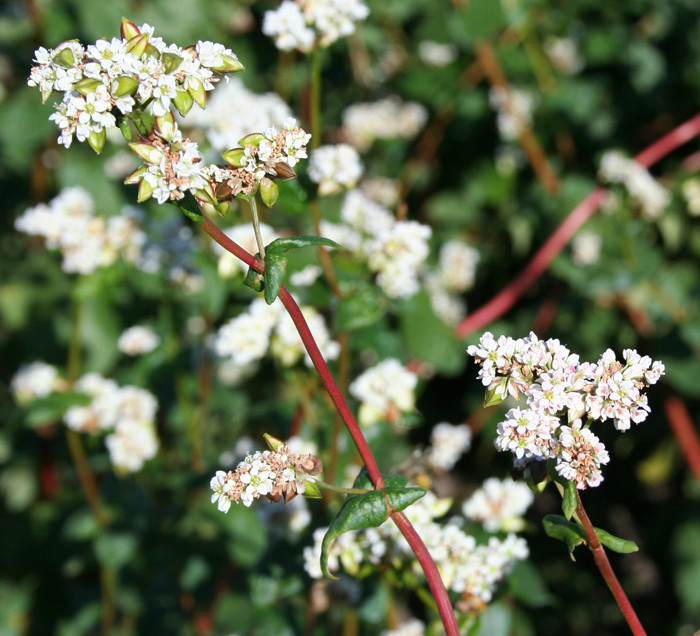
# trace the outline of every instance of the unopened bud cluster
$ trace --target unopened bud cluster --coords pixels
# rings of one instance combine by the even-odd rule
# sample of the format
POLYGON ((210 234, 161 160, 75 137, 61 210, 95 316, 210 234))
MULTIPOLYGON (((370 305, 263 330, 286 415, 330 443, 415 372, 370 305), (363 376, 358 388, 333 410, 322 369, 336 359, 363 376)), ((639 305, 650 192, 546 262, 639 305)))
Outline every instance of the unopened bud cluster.
POLYGON ((555 459, 557 472, 564 478, 575 481, 578 489, 599 485, 603 478, 599 467, 610 459, 604 446, 588 427, 593 420, 613 420, 616 429, 626 431, 632 424, 644 421, 650 411, 644 391, 649 385, 656 383, 664 372, 664 365, 629 348, 623 352, 624 363, 617 360, 612 350, 607 350, 597 363, 580 362, 578 357, 554 339, 541 342, 533 332, 528 338, 515 340, 504 336, 496 339, 488 332, 481 337, 479 344, 470 346, 467 351, 481 367, 478 375, 487 389, 487 404, 495 404, 510 395, 518 400, 522 394, 526 397, 527 407, 510 409, 498 427, 496 449, 514 453, 516 467, 525 469, 532 461, 555 459), (581 420, 588 417, 586 426, 581 420), (566 416, 567 426, 561 421, 566 416))
POLYGON ((250 506, 254 500, 262 496, 274 503, 284 500, 286 504, 299 494, 314 497, 320 496, 312 478, 322 473, 322 461, 313 455, 291 453, 289 448, 278 440, 272 438, 274 451, 259 451, 247 456, 232 472, 217 471, 210 484, 213 491, 212 503, 218 503, 218 509, 223 512, 227 512, 233 502, 250 506))
POLYGON ((191 47, 181 48, 174 44, 167 45, 162 39, 153 35, 153 27, 146 24, 139 27, 123 19, 120 38, 102 39, 86 48, 77 41, 64 42, 55 49, 40 48, 35 52, 37 66, 32 67, 28 85, 39 87, 45 102, 53 91, 64 93, 63 99, 50 119, 56 122, 62 132, 58 141, 66 147, 70 146, 74 135, 81 142, 86 140, 97 153, 104 147, 107 128, 114 127, 126 114, 147 109, 155 116, 163 116, 170 111, 172 103, 183 116, 196 103, 203 108, 206 102, 206 92, 211 90, 223 74, 243 70, 242 66, 234 53, 220 44, 202 41, 191 47))

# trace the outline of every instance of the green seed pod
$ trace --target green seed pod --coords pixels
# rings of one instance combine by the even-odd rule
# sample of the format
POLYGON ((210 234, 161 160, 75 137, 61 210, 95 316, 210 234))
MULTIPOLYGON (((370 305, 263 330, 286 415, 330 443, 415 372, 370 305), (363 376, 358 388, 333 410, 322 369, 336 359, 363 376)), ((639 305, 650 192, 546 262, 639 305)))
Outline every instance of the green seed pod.
POLYGON ((245 156, 245 152, 243 148, 235 148, 225 152, 221 155, 225 162, 230 165, 236 167, 241 167, 245 166, 247 162, 247 158, 245 156))

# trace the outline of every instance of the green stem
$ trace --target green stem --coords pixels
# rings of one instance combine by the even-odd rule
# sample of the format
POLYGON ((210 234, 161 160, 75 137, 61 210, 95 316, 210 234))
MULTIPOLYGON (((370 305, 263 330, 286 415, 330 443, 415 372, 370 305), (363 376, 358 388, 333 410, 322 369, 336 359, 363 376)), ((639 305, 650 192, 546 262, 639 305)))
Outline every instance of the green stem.
POLYGON ((253 219, 253 226, 259 254, 261 259, 264 260, 265 256, 265 248, 260 229, 260 225, 256 201, 255 194, 249 198, 249 204, 253 219))
POLYGON ((321 142, 321 88, 322 78, 321 49, 316 46, 311 55, 311 76, 310 99, 310 126, 312 135, 310 145, 312 149, 317 148, 321 142))

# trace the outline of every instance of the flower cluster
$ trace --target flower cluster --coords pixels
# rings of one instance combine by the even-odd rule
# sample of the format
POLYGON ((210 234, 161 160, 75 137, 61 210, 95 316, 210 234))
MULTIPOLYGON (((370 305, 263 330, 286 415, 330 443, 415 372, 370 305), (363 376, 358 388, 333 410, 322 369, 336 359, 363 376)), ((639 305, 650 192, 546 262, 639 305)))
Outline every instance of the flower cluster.
POLYGON ((120 336, 117 342, 118 349, 129 356, 136 356, 151 352, 159 345, 160 339, 156 333, 151 329, 147 327, 137 325, 127 329, 120 336))
MULTIPOLYGON (((528 556, 527 542, 511 533, 503 540, 492 536, 486 544, 478 545, 474 537, 465 533, 457 517, 446 524, 440 524, 434 521, 445 514, 452 504, 450 499, 438 499, 429 491, 425 497, 406 509, 405 513, 425 543, 440 572, 442 578, 447 588, 461 595, 459 603, 462 609, 483 609, 483 605, 489 602, 500 580, 509 573, 517 560, 522 560, 528 556)), ((356 575, 364 563, 376 565, 386 563, 394 567, 411 566, 417 575, 420 571, 409 546, 394 524, 387 521, 379 527, 342 534, 336 541, 331 549, 328 561, 330 571, 338 570, 341 564, 350 575, 356 575)), ((314 545, 304 549, 305 569, 312 578, 321 578, 322 574, 319 565, 321 542, 327 529, 323 528, 314 531, 314 545)))
POLYGON ((135 472, 141 469, 145 461, 155 456, 159 445, 155 429, 155 416, 158 406, 156 398, 147 390, 134 386, 120 386, 115 382, 96 373, 89 373, 78 379, 73 388, 75 392, 89 396, 91 400, 87 406, 72 406, 65 412, 64 421, 69 428, 80 432, 94 434, 109 432, 105 440, 113 465, 119 470, 125 472, 135 472))
POLYGON ((265 12, 262 29, 265 34, 273 38, 278 49, 288 51, 296 49, 306 53, 318 46, 326 48, 339 39, 355 33, 355 23, 365 19, 369 14, 369 10, 362 0, 284 0, 277 10, 265 12))
MULTIPOLYGON (((218 356, 228 359, 237 369, 246 369, 264 357, 268 349, 286 366, 293 366, 304 356, 306 365, 311 367, 312 363, 294 326, 287 314, 282 311, 279 302, 268 306, 263 298, 256 298, 245 311, 222 326, 217 334, 214 347, 218 356)), ((310 306, 302 306, 301 310, 308 322, 312 333, 325 359, 335 359, 339 354, 340 347, 337 342, 331 340, 323 317, 310 306)))
POLYGON ((324 221, 320 224, 323 235, 332 239, 367 262, 370 270, 377 273, 377 283, 390 298, 409 298, 419 291, 421 279, 429 251, 428 241, 431 236, 431 228, 416 221, 397 221, 390 211, 383 206, 371 200, 359 190, 352 190, 346 194, 341 210, 341 224, 335 224, 324 221))
POLYGON ((503 531, 510 532, 518 532, 524 528, 524 521, 521 517, 534 500, 534 495, 528 486, 522 482, 516 482, 511 479, 500 480, 496 478, 489 478, 483 484, 481 488, 474 492, 471 496, 463 505, 462 510, 465 517, 482 523, 486 531, 493 532, 503 531))
POLYGON ((532 121, 532 113, 535 107, 535 100, 530 94, 515 88, 506 89, 495 85, 490 91, 489 98, 492 107, 497 113, 497 125, 500 137, 507 142, 515 141, 519 138, 524 129, 530 126, 532 121))
POLYGON ((575 235, 571 243, 572 251, 572 258, 575 264, 583 266, 593 264, 598 261, 602 244, 602 239, 600 235, 592 231, 584 230, 575 235))
POLYGON ((404 103, 397 97, 388 97, 376 102, 355 104, 345 109, 343 113, 343 129, 348 142, 361 152, 368 151, 376 139, 391 139, 395 138, 412 139, 424 126, 428 117, 427 109, 421 104, 412 102, 404 103))
POLYGON ((644 217, 651 220, 658 219, 669 205, 671 199, 669 191, 656 181, 646 168, 633 159, 627 157, 618 151, 608 151, 602 156, 600 164, 599 175, 602 180, 612 183, 622 183, 635 204, 639 206, 644 217))
POLYGON ((116 126, 119 119, 135 110, 147 110, 157 117, 170 113, 171 103, 184 115, 195 102, 204 107, 206 92, 212 90, 222 74, 243 70, 242 66, 234 53, 220 44, 202 41, 191 47, 181 48, 174 44, 167 45, 161 38, 155 37, 153 27, 146 24, 139 27, 123 19, 120 38, 102 39, 85 48, 77 41, 64 42, 55 49, 38 48, 28 84, 39 88, 45 102, 53 91, 63 93, 63 99, 50 119, 56 122, 61 131, 59 142, 69 148, 74 135, 81 142, 87 140, 98 153, 104 146, 106 129, 116 126))
POLYGON ((308 173, 311 180, 319 185, 319 194, 324 195, 334 194, 344 188, 350 189, 355 187, 363 172, 363 168, 357 151, 351 146, 347 144, 338 144, 322 146, 313 151, 309 164, 308 173))
POLYGON ((55 392, 67 391, 68 385, 60 376, 56 367, 41 361, 36 361, 19 369, 10 382, 10 389, 18 403, 25 404, 39 398, 44 398, 55 392))
POLYGON ((424 40, 419 43, 418 48, 418 55, 422 62, 430 67, 440 68, 448 65, 457 59, 459 52, 458 48, 454 44, 446 43, 440 43, 430 40, 424 40))
POLYGON ((558 472, 568 479, 576 481, 578 489, 598 485, 602 480, 600 466, 610 459, 603 446, 587 428, 582 429, 580 420, 584 415, 590 420, 613 420, 615 427, 623 431, 645 420, 649 411, 644 388, 656 383, 664 372, 664 365, 629 349, 623 351, 624 363, 617 361, 613 350, 607 350, 597 363, 580 362, 578 355, 572 353, 556 339, 540 341, 533 332, 528 338, 515 340, 502 335, 497 341, 489 331, 482 336, 478 345, 471 345, 467 351, 481 367, 479 375, 491 400, 504 400, 509 394, 517 399, 524 393, 528 408, 512 408, 506 414, 506 419, 499 424, 495 445, 499 450, 513 452, 518 467, 526 467, 532 460, 556 459, 558 472), (560 419, 566 416, 571 426, 562 426, 560 419))
POLYGON ((696 217, 700 216, 700 179, 694 177, 689 179, 688 179, 683 183, 682 190, 683 197, 686 199, 688 213, 692 216, 696 217))
POLYGON ((444 422, 436 425, 431 432, 431 445, 426 454, 427 464, 436 471, 450 471, 462 455, 467 452, 471 446, 472 433, 470 428, 466 424, 454 425, 444 422))
POLYGON ((402 413, 407 413, 413 411, 415 407, 415 390, 418 380, 418 376, 404 367, 397 359, 388 358, 367 370, 352 382, 349 388, 350 394, 361 402, 358 419, 361 425, 368 426, 382 420, 391 423, 398 422, 402 413))
POLYGON ((580 52, 577 42, 573 38, 563 37, 553 37, 547 39, 544 46, 545 52, 550 61, 555 68, 563 74, 568 75, 575 75, 581 72, 585 66, 585 61, 580 52))
POLYGON ((401 626, 394 630, 386 630, 381 632, 380 636, 424 636, 426 627, 424 623, 417 619, 410 619, 402 624, 401 626))
POLYGON ((290 449, 283 444, 278 444, 275 451, 256 452, 252 455, 248 455, 232 472, 217 471, 210 484, 213 493, 211 501, 217 504, 218 509, 223 512, 228 512, 232 504, 241 502, 246 506, 250 506, 254 500, 263 496, 273 502, 279 502, 283 497, 286 504, 299 494, 304 494, 307 489, 307 481, 314 482, 313 477, 322 474, 321 460, 312 455, 291 453, 290 449))
POLYGON ((112 265, 120 256, 129 262, 135 263, 139 261, 146 237, 129 213, 106 217, 95 214, 95 204, 91 196, 79 186, 65 189, 48 204, 40 204, 25 211, 15 222, 15 228, 28 234, 43 237, 49 249, 59 248, 63 255, 62 268, 69 273, 89 274, 99 268, 112 265))

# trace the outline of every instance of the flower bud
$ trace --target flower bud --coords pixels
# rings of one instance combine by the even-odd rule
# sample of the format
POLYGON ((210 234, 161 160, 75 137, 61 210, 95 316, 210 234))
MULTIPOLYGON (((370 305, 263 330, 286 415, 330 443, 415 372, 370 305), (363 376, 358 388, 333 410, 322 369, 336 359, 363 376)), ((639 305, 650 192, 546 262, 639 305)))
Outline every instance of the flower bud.
POLYGON ((313 455, 309 454, 302 457, 300 461, 300 466, 306 474, 316 476, 322 474, 323 468, 322 461, 317 457, 313 455))
POLYGON ((174 104, 180 115, 184 117, 188 113, 192 107, 194 103, 192 96, 187 91, 183 91, 177 90, 175 96, 172 100, 173 105, 174 104))
MULTIPOLYGON (((57 65, 67 69, 75 67, 75 58, 73 52, 71 48, 66 46, 53 56, 53 62, 57 65)), ((76 40, 70 40, 73 41, 78 41, 76 40)))
POLYGON ((139 86, 138 80, 130 76, 123 75, 112 81, 111 88, 111 92, 114 97, 120 97, 133 94, 139 86))
POLYGON ((227 73, 238 72, 244 70, 244 66, 240 62, 235 54, 231 55, 220 55, 217 57, 222 61, 214 66, 208 67, 213 70, 222 73, 227 73))
POLYGON ((140 58, 146 50, 148 46, 149 42, 149 33, 143 33, 129 40, 127 47, 127 52, 133 55, 138 58, 140 58))
POLYGON ((148 166, 143 165, 128 175, 124 181, 125 184, 136 184, 142 182, 143 176, 148 170, 148 166))
POLYGON ((158 132, 163 138, 169 142, 172 142, 176 129, 174 117, 171 111, 168 111, 165 115, 156 117, 155 122, 156 128, 158 132))
POLYGON ((297 174, 289 164, 284 161, 279 161, 274 165, 274 169, 276 173, 277 177, 276 178, 284 181, 296 178, 297 174))
POLYGON ((249 146, 257 146, 260 142, 267 138, 261 133, 252 133, 245 136, 238 141, 238 144, 242 147, 249 146))
POLYGON ((128 144, 131 149, 146 162, 152 164, 158 164, 163 157, 163 152, 151 144, 144 142, 133 142, 128 144))
POLYGON ((90 132, 87 139, 89 144, 97 154, 100 154, 104 148, 106 141, 106 131, 103 127, 99 132, 91 131, 90 132))
POLYGON ((302 496, 309 498, 318 499, 322 497, 321 490, 319 486, 312 480, 306 480, 304 484, 305 488, 302 496))
POLYGON ((224 219, 230 211, 232 207, 230 199, 229 201, 221 201, 214 205, 214 207, 219 215, 224 219))
POLYGON ((126 40, 128 41, 141 34, 140 30, 138 28, 134 23, 123 17, 121 21, 121 26, 120 31, 122 39, 126 40))
POLYGON ((145 179, 142 179, 140 183, 138 192, 137 201, 140 203, 150 198, 155 188, 145 179))
POLYGON ((160 51, 151 44, 149 43, 147 47, 146 48, 145 53, 147 57, 152 57, 156 59, 160 59, 161 55, 160 51))
POLYGON ((214 206, 218 203, 215 193, 212 186, 207 181, 203 189, 198 189, 193 192, 194 197, 201 203, 208 204, 214 206))
POLYGON ((275 183, 266 177, 261 180, 260 189, 261 197, 266 206, 271 207, 275 204, 279 197, 279 188, 276 183, 275 183))
POLYGON ((507 390, 507 386, 509 378, 507 377, 503 377, 496 383, 488 388, 485 395, 484 404, 484 408, 500 404, 505 400, 508 394, 507 390))
POLYGON ((118 123, 120 131, 121 131, 122 135, 126 141, 131 141, 132 137, 131 128, 130 130, 129 122, 127 118, 120 118, 118 123))
POLYGON ((183 60, 183 58, 173 53, 168 52, 164 52, 161 56, 161 60, 164 66, 167 73, 172 73, 179 67, 183 60))
POLYGON ((243 148, 235 148, 225 152, 221 155, 225 162, 232 166, 237 167, 244 167, 247 163, 247 159, 245 156, 245 152, 243 148))
POLYGON ((103 85, 102 81, 97 79, 84 77, 76 83, 75 88, 81 95, 86 96, 90 93, 94 92, 98 87, 103 85))
POLYGON ((203 109, 206 107, 206 92, 201 82, 197 79, 193 77, 188 77, 188 91, 191 96, 195 102, 199 106, 203 109))
POLYGON ((280 492, 272 492, 265 495, 264 496, 265 498, 272 503, 278 503, 282 498, 282 493, 280 492))
POLYGON ((275 452, 279 452, 279 449, 287 445, 283 441, 271 435, 266 433, 264 434, 264 438, 270 451, 275 452))

